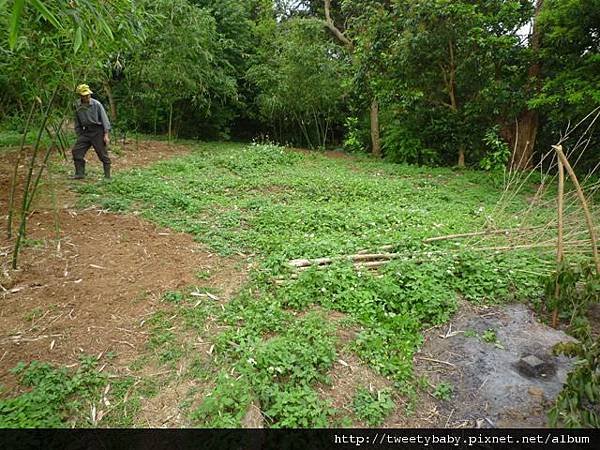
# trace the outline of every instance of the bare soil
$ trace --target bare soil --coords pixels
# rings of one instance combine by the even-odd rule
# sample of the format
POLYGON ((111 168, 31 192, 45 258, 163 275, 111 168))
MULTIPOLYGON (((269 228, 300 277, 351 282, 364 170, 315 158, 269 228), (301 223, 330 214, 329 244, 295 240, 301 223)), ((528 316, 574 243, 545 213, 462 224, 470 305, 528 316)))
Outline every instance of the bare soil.
MULTIPOLYGON (((40 197, 29 220, 27 246, 22 249, 17 272, 10 269, 12 242, 6 239, 6 211, 12 166, 16 158, 14 153, 4 154, 0 165, 0 205, 4 211, 1 222, 0 259, 2 271, 0 275, 0 382, 6 394, 14 393, 16 381, 9 370, 20 361, 40 360, 68 366, 76 365, 81 354, 101 357, 112 351, 117 357, 109 363, 116 367, 125 367, 144 351, 148 334, 142 324, 152 313, 166 306, 159 301, 163 293, 197 283, 196 272, 210 268, 210 278, 201 282, 221 288, 225 295, 230 295, 246 276, 237 260, 221 258, 209 252, 188 235, 157 227, 135 216, 110 214, 95 208, 79 211, 73 206, 77 196, 68 188, 72 182, 55 175, 57 203, 53 208, 48 195, 40 197)), ((141 166, 189 152, 187 148, 160 142, 141 142, 122 145, 118 155, 112 155, 114 171, 141 166)), ((88 154, 88 173, 102 166, 91 150, 88 154)), ((64 162, 65 172, 70 171, 71 162, 64 162)), ((25 170, 22 166, 20 172, 21 180, 25 170)))

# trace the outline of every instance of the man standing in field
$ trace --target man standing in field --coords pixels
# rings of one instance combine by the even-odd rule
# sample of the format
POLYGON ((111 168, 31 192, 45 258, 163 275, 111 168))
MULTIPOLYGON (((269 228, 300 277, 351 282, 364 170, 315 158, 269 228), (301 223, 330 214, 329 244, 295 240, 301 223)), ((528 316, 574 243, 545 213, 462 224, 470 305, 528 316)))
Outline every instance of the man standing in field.
POLYGON ((101 103, 95 99, 91 98, 92 92, 87 84, 82 84, 77 87, 76 91, 80 97, 75 106, 76 110, 75 115, 75 131, 77 136, 77 140, 72 150, 75 169, 74 179, 81 179, 85 177, 85 155, 92 145, 98 157, 103 163, 104 175, 105 179, 110 179, 110 173, 111 161, 108 155, 107 146, 110 142, 109 137, 109 132, 111 128, 107 115, 101 103))

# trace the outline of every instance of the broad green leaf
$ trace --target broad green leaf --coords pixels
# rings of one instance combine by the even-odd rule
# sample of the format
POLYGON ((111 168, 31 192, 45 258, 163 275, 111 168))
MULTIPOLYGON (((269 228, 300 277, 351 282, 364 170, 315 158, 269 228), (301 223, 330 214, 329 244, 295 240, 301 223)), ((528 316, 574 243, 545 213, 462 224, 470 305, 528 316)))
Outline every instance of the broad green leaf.
POLYGON ((40 0, 30 0, 32 5, 36 8, 41 15, 50 22, 57 28, 62 29, 62 26, 55 16, 54 16, 40 0))
POLYGON ((81 27, 78 27, 75 34, 74 45, 74 53, 77 53, 82 43, 82 31, 81 27))
POLYGON ((12 13, 11 20, 9 26, 9 44, 11 51, 15 47, 18 34, 19 23, 20 19, 24 6, 24 0, 15 0, 12 13))

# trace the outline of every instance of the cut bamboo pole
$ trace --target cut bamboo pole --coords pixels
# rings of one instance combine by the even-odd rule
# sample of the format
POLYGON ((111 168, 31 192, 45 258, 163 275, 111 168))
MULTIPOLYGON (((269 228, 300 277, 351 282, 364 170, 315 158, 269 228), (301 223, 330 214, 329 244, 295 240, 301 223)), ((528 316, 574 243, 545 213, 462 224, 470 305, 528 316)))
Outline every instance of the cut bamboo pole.
POLYGON ((328 257, 312 259, 300 259, 290 260, 288 263, 291 267, 300 268, 315 266, 328 265, 338 261, 351 261, 355 262, 364 261, 389 260, 396 259, 403 255, 400 253, 377 253, 375 254, 362 254, 344 255, 337 257, 328 257))
POLYGON ((423 243, 429 243, 438 241, 456 239, 460 238, 480 236, 487 235, 508 234, 516 232, 520 232, 534 230, 543 227, 539 226, 537 227, 517 228, 513 229, 491 230, 487 230, 478 232, 474 232, 448 235, 423 239, 423 243))
MULTIPOLYGON (((542 243, 528 244, 507 246, 489 247, 476 247, 469 249, 475 251, 495 251, 516 250, 523 249, 546 248, 555 248, 558 244, 555 242, 540 242, 542 243)), ((563 243, 566 245, 578 247, 584 246, 589 246, 590 242, 589 240, 580 240, 578 241, 571 241, 563 243)))
MULTIPOLYGON (((564 249, 563 235, 564 219, 563 215, 564 205, 564 167, 562 162, 559 158, 558 167, 559 176, 558 183, 558 225, 557 248, 557 276, 563 259, 564 249)), ((558 324, 558 307, 556 306, 553 311, 552 316, 552 325, 555 329, 558 324)), ((555 298, 557 302, 560 294, 560 285, 558 281, 558 275, 557 277, 555 291, 555 298)))
POLYGON ((596 273, 600 275, 600 258, 598 254, 597 239, 590 211, 586 200, 578 180, 572 168, 563 151, 561 144, 552 146, 555 150, 558 156, 568 173, 574 185, 583 209, 590 236, 594 261, 596 269, 596 273))

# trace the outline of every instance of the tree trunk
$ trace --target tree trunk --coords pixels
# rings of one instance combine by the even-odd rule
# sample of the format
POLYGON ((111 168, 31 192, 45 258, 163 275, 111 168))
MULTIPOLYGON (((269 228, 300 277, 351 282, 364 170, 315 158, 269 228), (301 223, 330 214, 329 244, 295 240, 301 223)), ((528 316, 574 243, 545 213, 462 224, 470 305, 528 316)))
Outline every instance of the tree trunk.
POLYGON ((117 120, 117 110, 116 105, 112 91, 112 89, 109 82, 105 81, 103 84, 103 86, 109 102, 110 118, 113 123, 117 120))
POLYGON ((511 156, 510 165, 510 170, 525 170, 532 167, 533 155, 533 150, 537 133, 539 120, 537 111, 527 109, 521 113, 518 119, 518 125, 515 131, 515 144, 513 148, 513 152, 511 156))
POLYGON ((464 144, 461 144, 459 147, 458 157, 457 166, 463 168, 465 167, 465 149, 464 144))
MULTIPOLYGON (((451 110, 456 114, 458 114, 458 102, 456 96, 456 66, 454 52, 454 45, 451 39, 449 42, 449 63, 448 76, 444 75, 446 81, 449 97, 451 110)), ((458 149, 458 154, 457 167, 465 167, 465 146, 461 143, 458 149)))
POLYGON ((381 155, 380 133, 379 126, 379 106, 377 100, 373 99, 371 103, 370 113, 372 152, 374 156, 380 157, 381 155))
POLYGON ((168 139, 169 143, 171 143, 172 135, 172 125, 173 109, 173 105, 171 102, 169 112, 168 132, 168 139))
MULTIPOLYGON (((519 115, 517 126, 515 132, 515 143, 510 161, 510 170, 524 170, 532 167, 533 155, 539 122, 538 112, 527 108, 519 115)), ((530 80, 526 89, 529 95, 539 91, 540 87, 541 64, 538 59, 540 47, 540 32, 538 20, 543 4, 543 0, 537 0, 535 10, 533 27, 531 41, 531 45, 534 61, 528 70, 528 79, 530 80)))
MULTIPOLYGON (((381 157, 381 148, 379 128, 379 106, 377 100, 373 97, 370 108, 370 120, 372 152, 374 156, 381 157)), ((349 51, 352 55, 354 52, 354 45, 352 41, 346 37, 342 31, 336 27, 331 16, 331 0, 324 0, 325 21, 324 24, 331 32, 349 51)))

